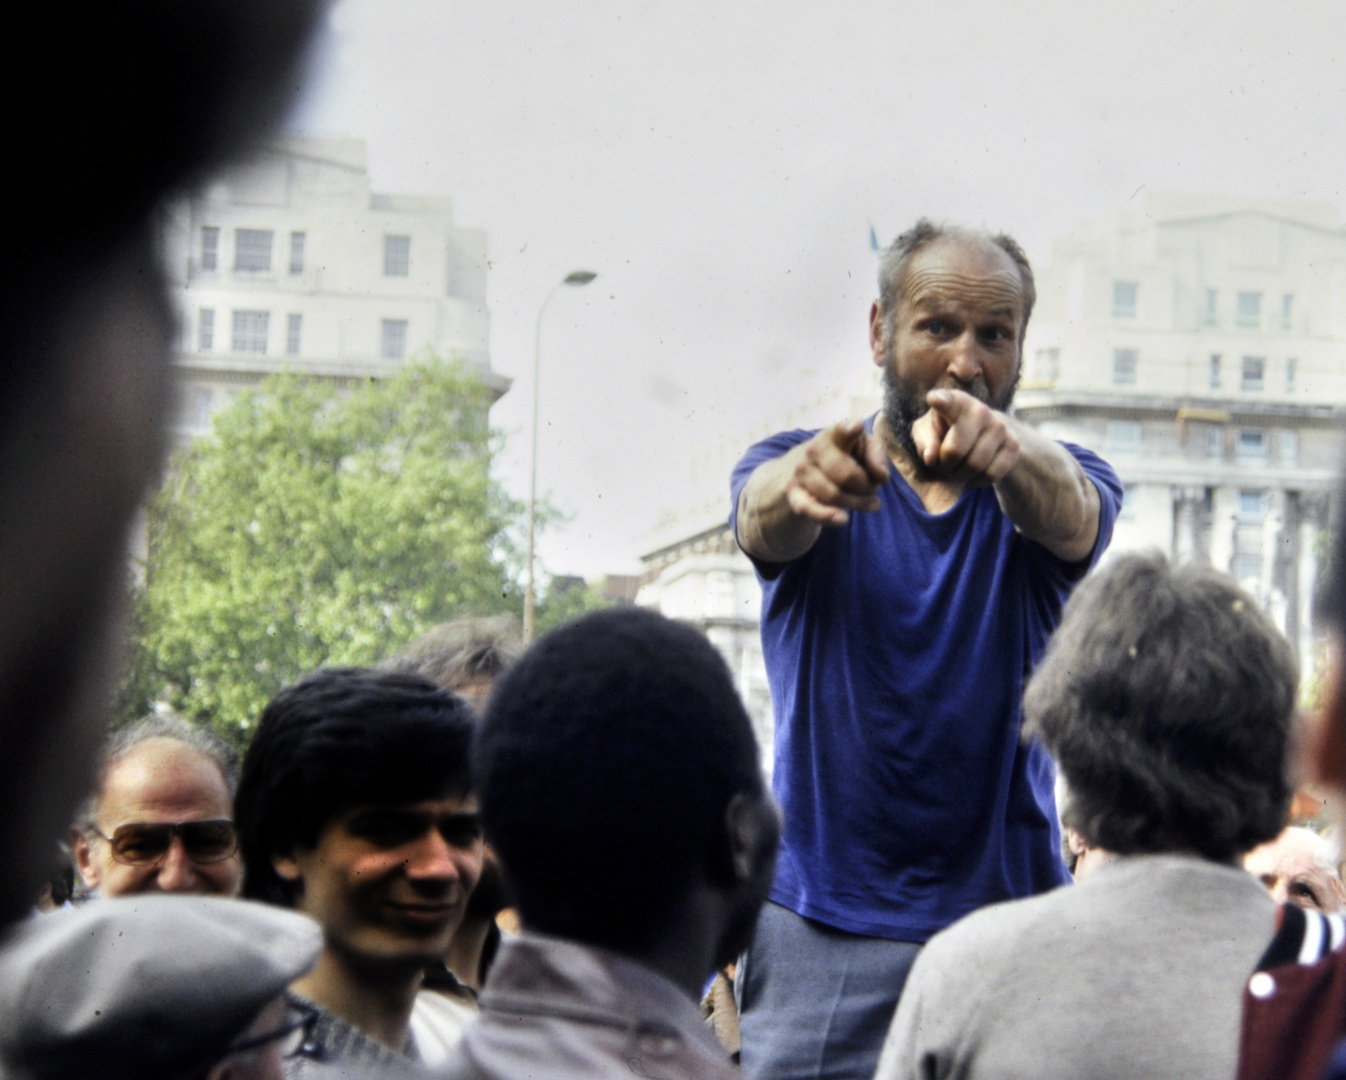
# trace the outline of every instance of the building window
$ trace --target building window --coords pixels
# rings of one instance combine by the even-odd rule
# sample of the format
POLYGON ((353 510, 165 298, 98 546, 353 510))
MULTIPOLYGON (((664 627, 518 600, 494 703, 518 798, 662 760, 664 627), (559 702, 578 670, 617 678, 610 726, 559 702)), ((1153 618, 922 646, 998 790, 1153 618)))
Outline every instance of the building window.
POLYGON ((1265 495, 1263 491, 1243 489, 1239 493, 1238 518, 1244 522, 1259 523, 1265 518, 1265 495))
POLYGON ((1239 292, 1237 300, 1237 326, 1247 328, 1259 328, 1261 324, 1261 304, 1262 294, 1258 292, 1239 292))
POLYGON ((1218 427, 1208 428, 1207 445, 1207 456, 1214 460, 1222 460, 1224 456, 1225 442, 1225 434, 1224 429, 1218 427))
POLYGON ((1114 282, 1112 312, 1115 317, 1135 317, 1137 313, 1138 284, 1133 282, 1114 282))
POLYGON ((1207 289, 1205 296, 1205 306, 1203 316, 1203 322, 1205 326, 1212 327, 1216 326, 1218 322, 1218 293, 1216 289, 1207 289))
POLYGON ((1236 556, 1235 563, 1235 576, 1240 583, 1249 582, 1260 582, 1262 569, 1262 556, 1254 554, 1241 553, 1236 556))
POLYGON ((403 359, 406 354, 408 331, 408 320, 394 320, 384 319, 381 324, 381 339, 380 356, 384 359, 403 359))
POLYGON ((1038 382, 1054 385, 1059 375, 1059 348, 1045 348, 1037 350, 1035 358, 1035 377, 1038 382))
POLYGON ((1135 500, 1136 496, 1136 486, 1131 484, 1125 484, 1123 488, 1123 500, 1118 512, 1118 520, 1134 520, 1136 516, 1135 500))
POLYGON ((219 227, 203 226, 201 230, 201 254, 200 265, 203 270, 213 271, 218 268, 219 227))
POLYGON ((269 312, 245 311, 235 311, 233 315, 232 330, 232 348, 234 352, 265 354, 267 350, 269 312))
POLYGON ((299 356, 300 350, 302 323, 302 314, 292 313, 287 315, 286 355, 299 356))
POLYGON ((1265 462, 1267 457, 1267 439, 1265 430, 1252 429, 1239 431, 1237 439, 1237 459, 1242 462, 1265 462))
POLYGON ((1221 354, 1212 354, 1209 359, 1209 389, 1216 390, 1220 389, 1221 383, 1221 354))
POLYGON ((1129 350, 1120 349, 1114 350, 1113 363, 1113 376, 1112 380, 1114 385, 1134 385, 1136 381, 1138 354, 1137 350, 1129 350))
POLYGON ((1284 330, 1291 330, 1293 325, 1293 304, 1294 298, 1292 294, 1285 294, 1282 296, 1281 317, 1281 328, 1284 330))
POLYGON ((411 238, 407 236, 386 235, 384 239, 384 275, 390 277, 405 277, 409 275, 409 255, 411 238))
POLYGON ((237 271, 262 272, 271 271, 273 234, 271 230, 237 229, 235 235, 235 264, 233 268, 237 271))
POLYGON ((306 234, 302 232, 290 232, 289 274, 300 274, 304 272, 305 249, 306 234))
POLYGON ((1124 455, 1134 455, 1139 453, 1142 435, 1141 424, 1136 422, 1116 421, 1110 421, 1107 425, 1107 445, 1110 453, 1124 455))
POLYGON ((209 430, 211 420, 213 399, 213 392, 209 389, 196 389, 193 395, 191 424, 197 430, 209 430))
POLYGON ((213 350, 214 344, 214 317, 215 313, 213 309, 200 309, 198 319, 198 349, 204 352, 213 350))
POLYGON ((1296 466, 1298 461, 1298 435, 1296 430, 1283 430, 1280 434, 1280 465, 1285 466, 1296 466))
POLYGON ((1285 370, 1285 390, 1286 394, 1294 394, 1296 391, 1297 367, 1297 358, 1287 358, 1285 370))
POLYGON ((1240 390, 1250 392, 1261 392, 1264 387, 1265 358, 1244 356, 1242 360, 1241 371, 1240 390))

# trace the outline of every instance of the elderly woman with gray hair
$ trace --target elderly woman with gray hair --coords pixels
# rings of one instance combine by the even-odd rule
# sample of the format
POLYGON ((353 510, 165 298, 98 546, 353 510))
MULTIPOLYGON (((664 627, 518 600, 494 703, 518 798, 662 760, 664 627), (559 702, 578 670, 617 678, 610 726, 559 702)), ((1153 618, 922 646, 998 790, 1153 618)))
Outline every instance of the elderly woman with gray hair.
POLYGON ((1298 677, 1292 650, 1271 622, 1231 578, 1204 566, 1172 567, 1162 555, 1121 557, 1079 586, 1025 695, 1024 736, 1041 738, 1059 766, 1070 793, 1061 819, 1089 845, 1115 855, 1078 885, 980 910, 932 939, 916 962, 883 1051, 876 1078, 996 1077, 1224 1080, 1235 1074, 1241 993, 1271 933, 1275 906, 1264 888, 1238 865, 1242 853, 1280 833, 1291 796, 1285 765, 1298 677))

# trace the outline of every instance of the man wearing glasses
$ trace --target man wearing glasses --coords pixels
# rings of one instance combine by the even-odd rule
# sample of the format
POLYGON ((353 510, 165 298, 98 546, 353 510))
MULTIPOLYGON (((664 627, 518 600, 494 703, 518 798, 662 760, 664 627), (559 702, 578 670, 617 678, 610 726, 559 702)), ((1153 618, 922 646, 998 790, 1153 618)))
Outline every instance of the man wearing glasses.
POLYGON ((232 812, 232 798, 237 776, 234 753, 212 733, 174 716, 155 716, 114 734, 107 746, 99 791, 72 832, 71 846, 81 878, 88 888, 108 897, 157 892, 235 896, 239 890, 242 870, 232 812))

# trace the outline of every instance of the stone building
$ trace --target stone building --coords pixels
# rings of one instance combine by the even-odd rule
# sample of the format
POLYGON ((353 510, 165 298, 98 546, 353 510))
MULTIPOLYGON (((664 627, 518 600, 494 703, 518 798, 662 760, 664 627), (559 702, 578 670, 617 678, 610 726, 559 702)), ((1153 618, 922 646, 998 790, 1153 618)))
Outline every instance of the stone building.
POLYGON ((1300 651, 1305 672, 1311 670, 1312 603, 1332 495, 1341 463, 1341 425, 1346 416, 1346 238, 1337 209, 1330 204, 1148 194, 1109 218, 1060 236, 1036 269, 1039 299, 1028 337, 1016 413, 1045 433, 1095 449, 1111 462, 1127 488, 1111 551, 1157 547, 1177 558, 1207 562, 1233 574, 1258 597, 1300 651))
POLYGON ((510 382, 489 369, 486 236, 483 230, 456 227, 448 198, 381 194, 371 191, 364 142, 352 139, 288 136, 277 139, 252 162, 221 177, 195 196, 168 209, 164 232, 165 256, 179 318, 180 337, 175 354, 182 389, 176 432, 184 438, 208 429, 211 414, 239 391, 282 369, 341 381, 385 374, 424 349, 475 366, 498 397, 510 382))

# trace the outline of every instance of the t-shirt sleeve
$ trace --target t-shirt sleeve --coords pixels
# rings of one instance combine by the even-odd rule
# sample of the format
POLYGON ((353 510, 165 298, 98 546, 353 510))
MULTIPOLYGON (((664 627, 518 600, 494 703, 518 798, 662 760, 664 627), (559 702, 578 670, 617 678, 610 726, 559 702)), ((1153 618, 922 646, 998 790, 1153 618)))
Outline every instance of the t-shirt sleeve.
MULTIPOLYGON (((735 466, 731 475, 731 504, 729 518, 730 527, 737 544, 737 513, 739 498, 743 488, 752 474, 760 465, 783 455, 795 446, 810 439, 817 431, 797 429, 790 431, 778 433, 751 446, 735 466)), ((775 577, 783 564, 762 562, 748 555, 759 574, 765 577, 775 577)))

